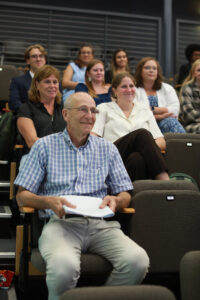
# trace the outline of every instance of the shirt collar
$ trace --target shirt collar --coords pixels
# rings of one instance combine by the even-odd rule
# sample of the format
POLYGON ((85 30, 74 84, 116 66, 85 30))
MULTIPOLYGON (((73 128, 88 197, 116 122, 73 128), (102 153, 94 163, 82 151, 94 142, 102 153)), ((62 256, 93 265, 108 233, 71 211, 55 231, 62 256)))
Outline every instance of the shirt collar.
POLYGON ((34 73, 33 72, 29 70, 30 75, 33 79, 34 76, 34 73))
POLYGON ((86 143, 82 146, 78 148, 75 146, 71 140, 71 139, 68 133, 67 128, 65 128, 63 132, 63 135, 66 143, 71 147, 72 147, 77 150, 78 149, 87 147, 88 144, 91 143, 92 136, 90 134, 88 137, 86 143))

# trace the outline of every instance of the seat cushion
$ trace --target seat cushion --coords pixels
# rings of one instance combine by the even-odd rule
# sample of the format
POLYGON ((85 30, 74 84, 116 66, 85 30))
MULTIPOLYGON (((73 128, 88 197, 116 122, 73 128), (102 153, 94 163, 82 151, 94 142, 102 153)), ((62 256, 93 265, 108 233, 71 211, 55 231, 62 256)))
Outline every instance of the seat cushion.
MULTIPOLYGON (((112 270, 112 266, 106 259, 99 255, 95 254, 86 253, 81 255, 81 272, 83 276, 93 276, 97 275, 100 276, 104 275, 107 277, 110 273, 112 270)), ((46 271, 46 264, 41 255, 37 247, 36 249, 32 249, 31 256, 31 261, 34 267, 40 271, 40 272, 45 273, 46 271)))

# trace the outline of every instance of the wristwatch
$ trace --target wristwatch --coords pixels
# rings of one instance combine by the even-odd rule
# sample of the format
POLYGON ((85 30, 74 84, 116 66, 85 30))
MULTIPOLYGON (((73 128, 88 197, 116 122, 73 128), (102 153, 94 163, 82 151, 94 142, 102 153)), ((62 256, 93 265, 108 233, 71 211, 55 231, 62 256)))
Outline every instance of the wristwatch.
POLYGON ((151 109, 154 114, 154 110, 156 108, 153 106, 151 106, 151 109))

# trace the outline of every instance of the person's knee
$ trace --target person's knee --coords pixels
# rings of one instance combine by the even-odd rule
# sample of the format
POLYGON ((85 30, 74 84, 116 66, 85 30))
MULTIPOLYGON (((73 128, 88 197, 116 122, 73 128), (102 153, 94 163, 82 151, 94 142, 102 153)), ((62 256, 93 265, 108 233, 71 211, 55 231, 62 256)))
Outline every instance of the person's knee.
POLYGON ((136 284, 141 282, 145 276, 148 271, 149 265, 149 258, 145 250, 142 248, 138 246, 138 247, 137 251, 129 251, 129 253, 126 253, 126 257, 124 259, 124 265, 126 265, 127 270, 126 270, 133 279, 133 283, 136 284))
POLYGON ((147 178, 147 174, 145 161, 142 155, 138 152, 133 152, 128 158, 125 164, 125 166, 130 177, 132 181, 135 180, 141 179, 145 179, 147 178))
POLYGON ((58 254, 54 253, 51 258, 47 264, 47 285, 53 285, 55 290, 57 294, 61 294, 66 290, 75 287, 77 283, 78 279, 80 275, 80 264, 77 260, 76 258, 65 256, 67 255, 58 254))
POLYGON ((151 141, 155 139, 153 137, 151 133, 151 132, 145 129, 142 128, 137 130, 136 140, 137 144, 140 143, 138 144, 145 145, 146 143, 150 144, 148 143, 153 142, 151 141))

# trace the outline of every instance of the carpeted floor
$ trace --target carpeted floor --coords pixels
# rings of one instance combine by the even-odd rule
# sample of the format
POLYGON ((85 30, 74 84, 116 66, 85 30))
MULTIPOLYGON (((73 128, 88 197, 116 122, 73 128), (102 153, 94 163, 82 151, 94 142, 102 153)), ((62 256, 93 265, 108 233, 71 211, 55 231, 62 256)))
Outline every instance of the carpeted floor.
POLYGON ((8 300, 9 298, 8 299, 8 294, 6 290, 1 290, 0 288, 0 299, 3 300, 8 300))
POLYGON ((0 300, 17 300, 15 289, 14 285, 10 285, 12 286, 7 290, 1 289, 0 287, 0 300))

